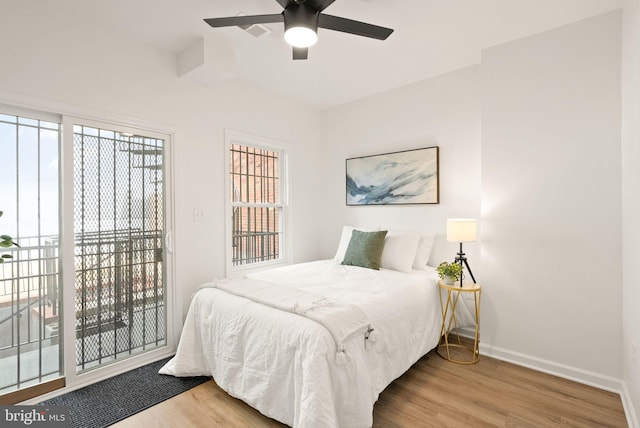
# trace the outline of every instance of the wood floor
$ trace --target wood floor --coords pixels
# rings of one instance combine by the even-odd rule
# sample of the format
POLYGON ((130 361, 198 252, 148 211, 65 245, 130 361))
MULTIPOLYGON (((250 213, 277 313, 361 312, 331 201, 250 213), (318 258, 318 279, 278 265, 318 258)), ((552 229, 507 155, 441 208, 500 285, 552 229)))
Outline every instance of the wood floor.
MULTIPOLYGON (((618 395, 483 356, 477 365, 464 366, 445 361, 432 351, 415 364, 411 369, 382 392, 374 409, 374 428, 415 427, 583 427, 627 427, 621 400, 618 395)), ((114 428, 165 427, 281 427, 285 426, 266 417, 242 402, 231 397, 219 388, 212 380, 116 424, 114 428)))

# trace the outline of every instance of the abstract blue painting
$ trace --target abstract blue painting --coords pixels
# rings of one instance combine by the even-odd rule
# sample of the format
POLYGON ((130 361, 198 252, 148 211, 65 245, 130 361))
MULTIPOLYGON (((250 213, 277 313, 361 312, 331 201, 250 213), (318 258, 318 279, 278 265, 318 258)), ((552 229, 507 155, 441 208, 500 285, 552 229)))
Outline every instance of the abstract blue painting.
POLYGON ((391 153, 346 159, 346 205, 380 205, 403 204, 439 204, 439 157, 438 146, 391 153))

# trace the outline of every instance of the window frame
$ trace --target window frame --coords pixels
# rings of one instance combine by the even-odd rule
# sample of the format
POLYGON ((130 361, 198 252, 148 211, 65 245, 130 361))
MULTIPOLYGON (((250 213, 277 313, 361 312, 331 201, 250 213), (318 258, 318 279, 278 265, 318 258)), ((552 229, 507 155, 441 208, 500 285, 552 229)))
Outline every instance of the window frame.
MULTIPOLYGON (((109 140, 114 147, 129 144, 133 146, 141 146, 150 144, 147 140, 162 140, 162 153, 161 184, 155 186, 155 191, 160 190, 162 204, 161 213, 161 235, 155 239, 161 242, 160 247, 154 248, 162 251, 162 268, 155 278, 161 282, 162 296, 162 315, 156 318, 156 329, 163 324, 164 338, 155 340, 155 347, 152 339, 143 340, 140 345, 132 345, 132 335, 129 336, 129 348, 121 350, 113 349, 113 353, 101 350, 97 352, 99 356, 92 360, 85 360, 85 348, 78 349, 84 341, 76 336, 76 353, 82 352, 83 357, 80 363, 76 355, 76 374, 80 376, 93 370, 97 370, 126 358, 131 358, 146 352, 165 348, 168 344, 168 334, 170 321, 168 308, 169 284, 165 283, 168 278, 168 252, 172 250, 166 245, 168 230, 164 220, 166 212, 166 200, 168 180, 166 177, 168 161, 165 156, 170 153, 170 135, 159 132, 141 129, 135 129, 114 123, 77 118, 73 118, 73 124, 69 130, 73 140, 73 145, 69 148, 72 152, 73 162, 70 167, 74 188, 73 197, 74 209, 72 214, 74 218, 74 237, 84 233, 78 231, 78 221, 91 223, 92 219, 90 214, 78 216, 76 205, 79 201, 77 198, 80 194, 82 199, 89 196, 96 198, 95 192, 83 189, 80 193, 75 186, 76 175, 79 167, 89 176, 94 175, 98 180, 102 179, 100 169, 94 171, 86 167, 91 166, 91 162, 84 163, 80 166, 77 161, 75 151, 77 145, 91 146, 88 142, 95 139, 96 144, 109 144, 109 140), (95 137, 88 130, 96 131, 95 137), (79 135, 82 143, 76 141, 79 135), (118 133, 125 134, 119 137, 118 133)), ((83 275, 87 268, 78 265, 78 258, 90 257, 95 254, 101 254, 99 249, 97 253, 90 250, 87 255, 81 248, 86 244, 78 245, 77 237, 74 244, 75 260, 75 274, 76 278, 83 275)), ((101 164, 108 163, 112 152, 106 154, 102 151, 98 152, 98 156, 101 160, 101 164)), ((129 241, 140 242, 139 238, 133 237, 134 229, 130 224, 127 229, 129 241)), ((128 195, 130 205, 137 200, 132 195, 132 185, 129 184, 128 190, 122 193, 128 195)), ((86 245, 95 247, 105 245, 104 236, 86 245)), ((118 254, 139 254, 139 250, 120 250, 118 254)), ((139 182, 131 177, 133 173, 129 172, 129 180, 134 180, 133 187, 143 182, 148 183, 141 177, 139 182)), ((129 156, 129 165, 124 165, 131 171, 138 168, 131 163, 134 155, 129 156)), ((85 286, 79 287, 76 279, 74 290, 76 295, 84 290, 85 286)), ((87 233, 104 233, 105 229, 101 226, 94 230, 87 233)), ((137 260, 137 264, 151 266, 150 262, 137 260)), ((148 330, 146 323, 141 326, 146 336, 148 330)), ((101 298, 88 298, 89 302, 97 302, 101 298)), ((102 188, 97 196, 101 200, 104 194, 102 188)), ((102 202, 95 207, 100 214, 102 202)), ((120 191, 124 183, 119 183, 116 187, 120 191)), ((133 325, 140 325, 140 320, 136 322, 129 322, 133 325)), ((150 232, 150 228, 143 227, 142 231, 150 232)), ((110 207, 119 206, 118 202, 114 202, 110 207)), ((103 269, 115 269, 114 266, 107 266, 103 269)), ((102 341, 103 332, 98 330, 102 341)), ((130 208, 128 216, 134 214, 130 208)), ((75 312, 79 312, 76 301, 75 312)), ((113 250, 110 254, 115 254, 119 251, 113 250)), ((145 206, 145 202, 140 202, 141 206, 145 206)), ((83 323, 82 332, 86 328, 83 323)), ((106 232, 110 232, 108 225, 106 232)), ((77 321, 75 327, 79 329, 77 321)), ((91 207, 91 202, 86 203, 91 207)), ((138 214, 144 214, 138 210, 138 214)), ((158 303, 155 310, 158 311, 158 303)), ((102 347, 107 348, 103 343, 102 347)))
MULTIPOLYGON (((173 165, 174 160, 173 149, 175 135, 173 131, 165 130, 155 124, 134 123, 123 118, 100 115, 104 118, 97 119, 88 115, 73 113, 63 114, 63 140, 61 161, 64 166, 62 176, 62 252, 65 262, 62 267, 63 274, 62 281, 66 284, 75 284, 74 197, 74 176, 73 172, 74 158, 73 148, 74 144, 74 126, 78 125, 96 128, 110 129, 121 133, 140 134, 165 140, 164 168, 165 216, 165 264, 166 344, 89 370, 78 372, 76 364, 76 334, 66 334, 64 344, 65 350, 72 349, 73 358, 65 356, 65 369, 67 385, 75 389, 115 375, 171 354, 175 352, 179 336, 179 327, 182 323, 178 309, 181 304, 181 297, 176 286, 173 235, 175 229, 174 218, 174 174, 173 165)), ((74 286, 63 290, 63 303, 65 308, 75 308, 76 290, 74 286)), ((64 314, 64 326, 75 326, 75 310, 67 310, 64 314)))
POLYGON ((290 185, 288 175, 289 154, 290 150, 287 144, 269 139, 230 129, 225 129, 225 150, 224 159, 225 189, 224 193, 225 203, 225 260, 226 276, 232 277, 280 265, 288 264, 291 245, 290 240, 290 210, 289 193, 290 185), (279 259, 234 266, 233 262, 232 235, 232 215, 234 207, 277 207, 281 210, 280 215, 280 222, 279 259), (233 203, 231 192, 231 173, 230 156, 231 148, 233 144, 277 152, 279 156, 278 163, 278 178, 280 199, 279 203, 233 203))

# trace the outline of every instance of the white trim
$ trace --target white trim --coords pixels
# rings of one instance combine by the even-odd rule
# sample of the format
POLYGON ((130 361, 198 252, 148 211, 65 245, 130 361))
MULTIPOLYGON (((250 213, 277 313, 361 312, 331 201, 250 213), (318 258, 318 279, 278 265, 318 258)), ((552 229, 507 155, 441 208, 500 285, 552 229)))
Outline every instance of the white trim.
POLYGON ((547 360, 489 345, 480 343, 480 353, 487 356, 549 374, 608 391, 620 394, 623 388, 622 380, 612 377, 547 360))
POLYGON ((175 247, 175 232, 176 228, 175 219, 175 160, 174 155, 175 133, 166 134, 169 138, 165 145, 165 153, 163 162, 165 163, 164 173, 165 183, 164 191, 165 207, 164 215, 165 225, 165 260, 168 261, 165 272, 166 278, 166 298, 165 302, 166 306, 166 345, 171 352, 175 353, 181 332, 182 328, 182 294, 177 286, 175 247))
MULTIPOLYGON (((292 248, 291 226, 292 222, 290 197, 291 191, 291 184, 289 178, 290 146, 285 143, 230 129, 225 129, 224 177, 225 189, 224 193, 225 221, 225 272, 227 277, 231 277, 276 266, 290 263, 290 256, 292 248), (282 208, 281 226, 282 238, 280 249, 280 258, 276 260, 241 266, 233 266, 232 263, 231 234, 232 209, 230 189, 231 187, 229 157, 230 148, 233 143, 240 144, 244 146, 256 147, 280 153, 279 166, 280 166, 279 175, 281 200, 279 204, 265 204, 282 208)), ((243 206, 258 206, 254 204, 239 204, 243 206)))
MULTIPOLYGON (((480 343, 480 353, 482 355, 548 374, 607 391, 619 394, 621 399, 625 415, 629 428, 640 428, 637 417, 626 382, 622 380, 558 363, 497 347, 480 343)), ((461 330, 461 336, 468 337, 465 331, 461 330)))
POLYGON ((4 104, 16 109, 24 109, 32 114, 35 112, 45 115, 55 114, 59 116, 73 116, 87 120, 93 120, 99 122, 114 123, 135 128, 163 133, 171 135, 175 134, 175 130, 176 126, 168 126, 165 124, 152 121, 105 111, 77 107, 72 105, 30 95, 17 93, 0 89, 0 104, 4 104))
MULTIPOLYGON (((69 201, 65 201, 65 209, 69 203, 71 209, 65 217, 71 232, 64 235, 65 239, 69 234, 71 253, 70 257, 63 259, 64 267, 63 271, 70 270, 70 277, 64 276, 63 284, 73 284, 75 271, 74 267, 73 216, 74 197, 73 192, 73 164, 74 125, 92 127, 164 140, 163 149, 164 153, 163 158, 164 169, 163 180, 163 186, 165 234, 165 244, 168 236, 172 235, 174 223, 173 214, 173 161, 172 157, 173 135, 139 127, 126 126, 118 123, 102 120, 87 119, 82 117, 67 115, 63 115, 63 129, 70 131, 63 132, 64 146, 69 148, 69 159, 65 157, 65 162, 71 162, 62 166, 63 172, 69 164, 70 182, 65 184, 71 190, 67 192, 69 201)), ((174 266, 175 258, 172 249, 166 248, 164 261, 165 265, 164 280, 165 292, 165 319, 166 345, 119 360, 108 363, 101 367, 84 372, 78 374, 75 360, 76 340, 75 334, 63 336, 65 350, 72 349, 73 358, 65 354, 65 371, 66 383, 71 389, 76 389, 78 384, 85 385, 125 371, 129 365, 125 364, 126 360, 142 356, 140 365, 151 362, 149 359, 157 349, 161 354, 174 354, 176 347, 176 338, 179 334, 179 330, 176 326, 177 318, 175 313, 176 303, 176 292, 174 266), (95 372, 99 375, 91 374, 95 372)), ((64 298, 65 307, 75 308, 75 288, 73 287, 64 298)), ((75 325, 75 314, 72 310, 70 315, 64 311, 65 326, 75 325)))
POLYGON ((622 388, 621 397, 622 403, 625 413, 627 419, 627 423, 630 428, 640 428, 640 424, 637 417, 637 414, 634 408, 630 393, 627 386, 627 383, 623 381, 622 384, 623 390, 622 388))
POLYGON ((58 114, 50 113, 39 110, 35 110, 30 108, 26 108, 21 106, 16 106, 0 102, 0 111, 8 114, 25 118, 41 120, 42 121, 57 123, 61 123, 62 119, 62 115, 58 114))
MULTIPOLYGON (((75 253, 74 230, 74 166, 73 132, 63 132, 63 136, 61 152, 62 156, 60 164, 61 177, 61 245, 62 307, 63 321, 60 329, 63 341, 63 359, 65 383, 66 387, 75 385, 76 369, 76 361, 75 302, 76 292, 75 287, 65 287, 64 284, 75 284, 75 253), (70 331, 66 328, 70 326, 70 331)), ((73 119, 68 116, 63 116, 63 130, 73 130, 73 119)))
MULTIPOLYGON (((157 139, 161 139, 168 142, 168 146, 172 144, 172 134, 170 133, 154 130, 149 128, 116 122, 103 119, 102 120, 92 119, 81 116, 66 114, 62 116, 72 119, 74 124, 83 126, 103 129, 136 135, 143 135, 143 136, 157 139)), ((73 135, 73 127, 69 129, 73 135)))

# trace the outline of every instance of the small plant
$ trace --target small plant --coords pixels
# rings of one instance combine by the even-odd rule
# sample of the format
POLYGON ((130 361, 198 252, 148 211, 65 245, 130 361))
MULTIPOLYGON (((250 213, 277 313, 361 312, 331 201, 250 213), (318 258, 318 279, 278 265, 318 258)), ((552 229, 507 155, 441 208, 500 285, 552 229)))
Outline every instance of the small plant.
POLYGON ((462 265, 456 262, 449 263, 447 262, 443 262, 438 265, 437 270, 438 274, 441 279, 446 280, 446 278, 450 278, 456 281, 460 279, 462 275, 462 265))
MULTIPOLYGON (((8 235, 0 235, 0 248, 8 248, 12 246, 20 247, 19 246, 16 242, 14 242, 12 237, 8 235)), ((9 259, 13 257, 12 256, 8 254, 4 254, 0 256, 0 263, 4 263, 5 259, 9 259)), ((3 214, 2 210, 0 211, 0 218, 3 214)))

